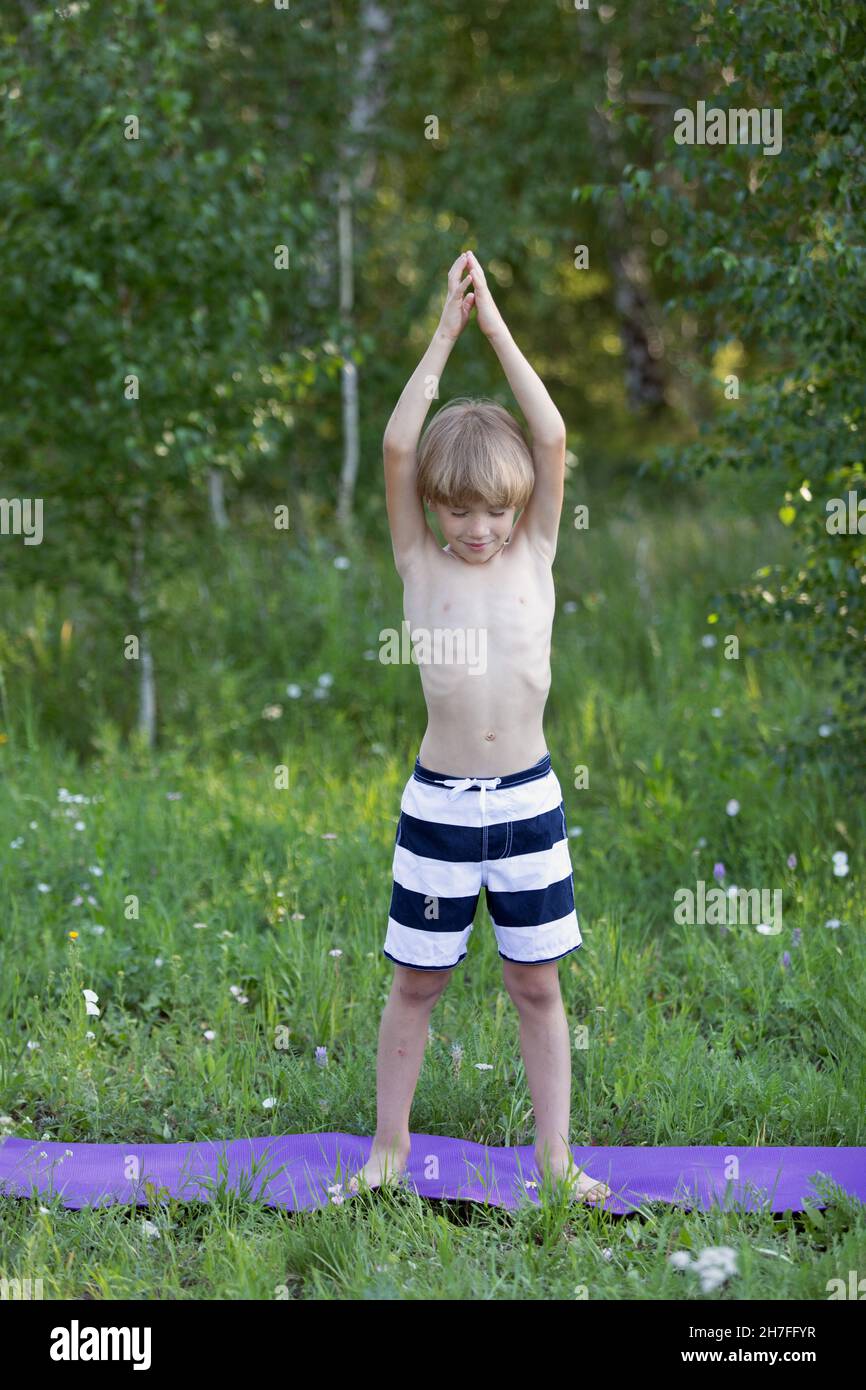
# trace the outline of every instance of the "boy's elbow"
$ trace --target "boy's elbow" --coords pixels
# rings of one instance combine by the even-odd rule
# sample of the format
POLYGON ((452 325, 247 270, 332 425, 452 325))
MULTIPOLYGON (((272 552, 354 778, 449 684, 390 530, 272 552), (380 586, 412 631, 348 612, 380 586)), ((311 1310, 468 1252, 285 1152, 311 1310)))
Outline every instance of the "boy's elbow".
POLYGON ((404 458, 414 454, 414 445, 410 440, 395 433, 386 431, 383 440, 383 453, 384 457, 404 458))
POLYGON ((532 436, 535 442, 547 447, 551 447, 564 444, 566 440, 566 426, 561 416, 557 411, 553 418, 545 424, 543 430, 532 436))

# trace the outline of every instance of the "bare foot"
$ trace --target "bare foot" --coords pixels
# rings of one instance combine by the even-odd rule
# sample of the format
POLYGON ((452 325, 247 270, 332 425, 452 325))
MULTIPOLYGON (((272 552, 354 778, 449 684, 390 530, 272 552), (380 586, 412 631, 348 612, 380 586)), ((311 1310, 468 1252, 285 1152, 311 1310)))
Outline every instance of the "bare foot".
POLYGON ((578 1177, 571 1183, 572 1200, 585 1202, 595 1205, 602 1205, 612 1195, 611 1190, 603 1181, 593 1179, 584 1173, 580 1173, 578 1177))
POLYGON ((352 1195, 362 1189, 372 1190, 384 1184, 393 1187, 400 1183, 410 1151, 410 1145, 400 1146, 388 1153, 386 1149, 377 1145, 374 1141, 368 1161, 361 1170, 347 1182, 346 1191, 352 1195))
MULTIPOLYGON (((549 1172, 555 1181, 566 1181, 570 1192, 570 1200, 602 1205, 612 1195, 611 1190, 604 1182, 594 1179, 584 1172, 579 1172, 572 1156, 570 1155, 554 1161, 550 1164, 549 1172)), ((540 1173, 542 1166, 536 1162, 540 1173)))

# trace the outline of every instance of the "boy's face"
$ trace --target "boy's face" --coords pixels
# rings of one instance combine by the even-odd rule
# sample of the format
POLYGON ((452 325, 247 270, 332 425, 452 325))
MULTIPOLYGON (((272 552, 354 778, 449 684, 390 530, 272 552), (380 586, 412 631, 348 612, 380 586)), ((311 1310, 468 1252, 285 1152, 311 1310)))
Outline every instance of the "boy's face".
POLYGON ((445 504, 428 502, 435 514, 450 551, 469 564, 484 564, 502 549, 510 537, 514 522, 515 508, 490 508, 486 502, 479 502, 469 507, 458 507, 445 504))

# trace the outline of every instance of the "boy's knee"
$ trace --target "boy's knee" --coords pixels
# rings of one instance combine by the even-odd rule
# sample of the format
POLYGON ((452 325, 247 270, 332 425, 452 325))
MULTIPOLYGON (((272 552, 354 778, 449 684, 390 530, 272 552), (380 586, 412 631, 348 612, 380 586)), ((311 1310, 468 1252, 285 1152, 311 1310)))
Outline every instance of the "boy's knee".
POLYGON ((523 1005, 531 1007, 554 1006, 561 998, 557 961, 540 963, 536 965, 516 963, 506 960, 503 963, 503 977, 506 989, 515 1005, 519 1008, 523 1005))
POLYGON ((401 999, 406 1002, 420 1004, 432 1001, 439 997, 445 988, 453 971, 414 970, 408 967, 396 966, 395 985, 401 999))

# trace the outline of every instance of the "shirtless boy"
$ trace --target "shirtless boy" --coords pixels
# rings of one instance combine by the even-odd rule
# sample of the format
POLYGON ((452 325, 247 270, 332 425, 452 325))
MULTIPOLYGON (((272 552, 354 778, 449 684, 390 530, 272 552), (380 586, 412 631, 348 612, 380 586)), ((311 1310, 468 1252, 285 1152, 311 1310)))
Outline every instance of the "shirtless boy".
POLYGON ((418 660, 429 720, 416 763, 403 794, 394 855, 394 879, 384 953, 395 964, 392 990, 381 1019, 377 1068, 377 1127, 368 1163, 349 1183, 350 1192, 399 1179, 410 1151, 409 1117, 434 1005, 466 951, 482 885, 503 962, 504 984, 519 1013, 521 1047, 536 1120, 535 1158, 538 1170, 566 1183, 573 1199, 604 1202, 611 1189, 577 1170, 568 1140, 571 1076, 569 1031, 559 988, 558 961, 581 946, 561 789, 550 763, 542 722, 551 679, 549 662, 554 604, 552 572, 564 492, 565 426, 544 385, 517 347, 494 301, 478 258, 470 251, 457 258, 448 275, 448 292, 437 331, 390 417, 383 443, 387 506, 396 567, 404 583, 404 612, 413 641, 418 630, 428 633, 434 655, 418 660), (451 351, 474 307, 479 327, 494 348, 532 434, 531 452, 516 421, 494 402, 452 401, 437 413, 418 448, 422 426, 451 351), (465 657, 477 632, 484 636, 484 662, 436 660, 435 634, 466 633, 465 657), (442 549, 425 519, 424 500, 430 504, 447 543, 442 549))

